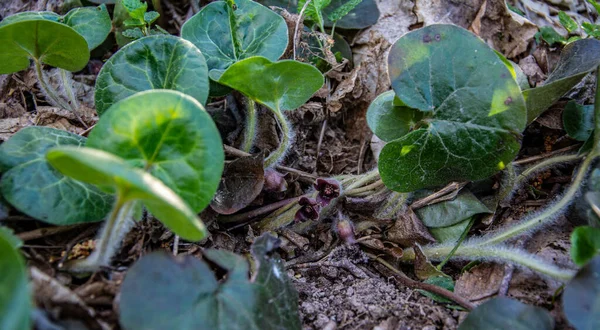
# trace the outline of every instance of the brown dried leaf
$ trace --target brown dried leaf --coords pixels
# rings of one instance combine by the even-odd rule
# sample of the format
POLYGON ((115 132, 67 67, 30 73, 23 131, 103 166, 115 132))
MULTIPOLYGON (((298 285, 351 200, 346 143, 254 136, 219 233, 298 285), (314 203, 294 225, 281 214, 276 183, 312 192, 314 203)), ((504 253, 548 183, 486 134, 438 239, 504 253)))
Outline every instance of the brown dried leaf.
POLYGON ((494 263, 490 264, 486 263, 477 266, 462 274, 456 282, 455 287, 455 293, 469 300, 474 301, 490 297, 496 294, 502 282, 504 275, 504 265, 494 263))
POLYGON ((357 81, 358 74, 361 68, 360 64, 348 74, 340 83, 333 92, 328 100, 327 106, 328 110, 334 113, 338 111, 342 108, 342 103, 343 99, 352 92, 355 88, 357 81))
POLYGON ((401 214, 392 227, 388 230, 387 235, 388 239, 393 242, 398 243, 400 246, 407 247, 411 246, 416 243, 421 244, 427 244, 435 242, 435 238, 431 235, 425 226, 411 208, 407 208, 406 213, 401 214))
POLYGON ((431 277, 440 276, 448 276, 442 272, 435 267, 431 263, 427 258, 422 251, 420 246, 416 243, 413 247, 415 254, 415 260, 414 267, 415 275, 421 280, 425 280, 431 277))

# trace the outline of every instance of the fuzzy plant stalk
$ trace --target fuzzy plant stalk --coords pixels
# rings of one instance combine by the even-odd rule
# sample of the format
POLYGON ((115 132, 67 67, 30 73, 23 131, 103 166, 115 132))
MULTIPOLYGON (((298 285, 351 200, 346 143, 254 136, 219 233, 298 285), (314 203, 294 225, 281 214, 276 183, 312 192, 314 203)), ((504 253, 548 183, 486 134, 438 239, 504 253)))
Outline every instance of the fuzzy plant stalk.
POLYGON ((242 145, 242 150, 248 153, 250 152, 254 142, 256 134, 257 116, 256 109, 256 105, 255 101, 249 98, 246 98, 247 102, 246 111, 246 123, 244 131, 244 135, 242 145))
MULTIPOLYGON (((534 256, 523 250, 512 248, 502 244, 521 235, 530 233, 537 229, 554 221, 573 201, 578 194, 593 162, 600 154, 600 66, 596 70, 596 85, 594 109, 595 126, 594 135, 594 141, 592 149, 580 165, 570 186, 560 199, 547 208, 524 219, 513 225, 509 225, 494 232, 479 238, 468 240, 456 248, 454 244, 450 245, 429 245, 422 248, 424 254, 433 260, 440 260, 454 252, 453 257, 471 260, 483 260, 487 259, 502 260, 530 268, 554 278, 565 281, 570 279, 574 274, 571 270, 561 269, 534 256)), ((547 160, 528 170, 528 175, 550 166, 579 159, 582 156, 572 155, 566 155, 547 160)), ((407 248, 401 260, 414 260, 414 250, 407 248)))
POLYGON ((119 193, 116 198, 113 208, 107 219, 105 224, 98 237, 93 253, 87 259, 70 261, 63 266, 70 271, 80 273, 92 272, 103 266, 109 266, 112 258, 126 235, 134 225, 133 215, 136 208, 137 201, 125 198, 123 193, 119 193))
POLYGON ((271 167, 275 165, 284 157, 290 146, 292 142, 293 138, 293 134, 290 128, 290 125, 285 116, 279 108, 276 108, 273 112, 278 123, 280 127, 282 135, 280 143, 276 149, 265 159, 265 168, 271 167))

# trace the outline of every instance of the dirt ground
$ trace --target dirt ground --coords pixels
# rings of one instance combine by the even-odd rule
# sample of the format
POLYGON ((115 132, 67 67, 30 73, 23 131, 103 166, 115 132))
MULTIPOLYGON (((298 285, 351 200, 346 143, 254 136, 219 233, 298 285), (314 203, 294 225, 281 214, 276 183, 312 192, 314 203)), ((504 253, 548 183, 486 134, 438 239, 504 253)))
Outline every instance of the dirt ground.
MULTIPOLYGON (((556 62, 558 51, 534 45, 533 36, 536 30, 532 24, 520 22, 499 8, 502 1, 489 0, 441 1, 417 0, 379 0, 378 4, 381 14, 378 24, 364 30, 343 32, 354 53, 354 70, 347 67, 331 76, 332 86, 327 95, 318 95, 291 116, 295 134, 295 143, 283 165, 316 176, 364 173, 377 165, 372 151, 378 149, 364 120, 367 107, 376 96, 390 88, 385 61, 390 45, 403 34, 424 24, 451 22, 476 32, 493 47, 521 66, 532 84, 542 81, 556 62)), ((281 253, 288 262, 288 272, 299 293, 301 318, 304 329, 456 329, 467 313, 456 306, 438 303, 373 267, 360 245, 345 246, 332 233, 330 224, 325 224, 293 241, 284 233, 280 234, 284 242, 281 253)), ((119 286, 129 266, 143 254, 159 249, 173 250, 173 237, 157 221, 141 221, 126 238, 111 268, 82 279, 58 271, 56 266, 68 256, 80 257, 89 255, 99 224, 78 225, 53 235, 38 233, 27 240, 23 249, 30 267, 40 271, 33 275, 36 301, 42 315, 39 320, 59 320, 73 328, 79 323, 90 329, 118 329, 117 314, 119 286)), ((490 262, 481 263, 463 272, 466 261, 452 261, 443 269, 457 280, 455 292, 477 304, 496 295, 506 295, 550 310, 557 323, 556 329, 569 329, 555 295, 561 284, 527 270, 490 262)), ((70 113, 45 105, 31 70, 0 77, 0 140, 4 141, 21 128, 32 125, 44 125, 82 134, 84 130, 70 113)), ((478 234, 514 220, 554 199, 569 182, 573 165, 550 170, 535 178, 537 189, 544 194, 537 199, 524 189, 516 194, 510 206, 500 210, 492 223, 480 224, 471 233, 478 234)), ((574 215, 568 214, 544 230, 544 235, 533 235, 514 243, 561 266, 572 266, 568 253, 570 232, 578 220, 574 215)), ((560 110, 549 112, 528 128, 518 160, 574 145, 562 129, 560 110)), ((201 248, 214 247, 226 249, 243 254, 249 251, 249 242, 258 234, 248 226, 232 230, 209 220, 211 236, 200 244, 180 243, 178 253, 201 256, 201 248)), ((240 116, 234 96, 226 102, 216 101, 207 107, 213 113, 226 143, 233 144, 239 137, 238 124, 240 116)), ((111 50, 94 56, 87 69, 75 75, 74 79, 80 83, 79 96, 89 108, 87 114, 93 122, 93 85, 101 60, 107 57, 111 50)), ((4 0, 0 4, 0 18, 25 10, 59 10, 62 0, 29 1, 4 0)), ((178 26, 194 12, 188 1, 163 1, 169 31, 178 35, 178 26)), ((30 232, 47 226, 13 210, 2 210, 7 214, 1 221, 19 233, 30 232)), ((260 127, 258 149, 268 149, 277 143, 275 124, 268 122, 260 127)), ((310 188, 308 179, 290 172, 286 197, 293 197, 310 188)), ((589 100, 592 81, 587 79, 570 96, 581 101, 589 100)), ((557 9, 578 9, 563 4, 555 5, 542 2, 549 20, 554 20, 557 9)), ((358 237, 381 233, 372 228, 359 233, 358 237)), ((411 265, 394 264, 411 276, 411 265)), ((360 222, 369 216, 355 213, 353 220, 360 222)), ((255 204, 265 203, 271 197, 263 196, 255 204)), ((207 210, 204 220, 215 217, 207 210)))

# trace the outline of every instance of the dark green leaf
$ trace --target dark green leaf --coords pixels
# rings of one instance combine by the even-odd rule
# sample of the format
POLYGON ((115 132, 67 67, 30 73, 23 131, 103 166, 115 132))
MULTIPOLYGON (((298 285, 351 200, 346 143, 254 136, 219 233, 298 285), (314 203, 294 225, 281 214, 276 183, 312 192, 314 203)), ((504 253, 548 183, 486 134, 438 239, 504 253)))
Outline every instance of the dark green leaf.
POLYGON ((327 16, 330 22, 336 22, 338 21, 347 15, 363 1, 364 0, 348 0, 340 6, 338 7, 330 13, 327 16))
POLYGON ((222 74, 218 82, 239 91, 248 97, 262 104, 275 111, 296 109, 308 101, 313 94, 320 89, 324 82, 322 74, 313 66, 293 60, 285 60, 273 62, 266 58, 256 56, 238 62, 234 64, 222 74))
POLYGON ((164 90, 153 90, 136 94, 117 103, 107 110, 90 134, 86 146, 106 151, 121 157, 136 166, 143 168, 170 187, 190 205, 193 210, 199 212, 209 204, 219 185, 224 163, 224 155, 220 134, 210 116, 198 102, 189 96, 176 91, 164 90))
POLYGON ((146 2, 142 2, 139 0, 122 0, 121 2, 131 18, 138 19, 143 21, 144 19, 144 15, 146 12, 148 6, 146 2))
POLYGON ((0 286, 1 290, 0 299, 0 329, 7 329, 24 330, 31 329, 30 317, 32 306, 27 271, 24 260, 15 246, 14 243, 17 238, 4 230, 0 230, 0 270, 0 286))
POLYGON ((20 211, 34 218, 56 225, 65 225, 88 222, 101 221, 110 210, 112 203, 112 197, 102 192, 93 186, 76 181, 64 176, 49 165, 45 157, 47 150, 57 146, 65 145, 80 146, 85 143, 85 138, 65 131, 46 127, 31 126, 22 129, 14 135, 7 141, 0 145, 0 167, 7 171, 3 174, 0 184, 1 193, 7 201, 20 211))
POLYGON ((433 228, 428 228, 431 235, 435 238, 438 243, 452 243, 457 242, 467 227, 469 226, 470 218, 469 218, 450 226, 433 228))
POLYGON ((9 16, 0 21, 0 27, 2 27, 14 23, 23 21, 38 20, 47 20, 57 22, 61 22, 61 16, 53 12, 49 11, 41 11, 37 12, 31 11, 26 11, 9 16))
POLYGON ((200 49, 206 57, 208 68, 211 73, 211 78, 215 81, 219 79, 220 74, 234 63, 253 56, 262 56, 276 62, 283 54, 288 45, 288 31, 287 26, 283 18, 269 9, 250 0, 236 0, 237 9, 233 10, 223 1, 212 2, 204 7, 182 26, 181 37, 190 41, 200 49))
POLYGON ((47 152, 47 158, 50 164, 64 174, 80 181, 96 185, 106 190, 120 191, 125 202, 136 200, 142 201, 149 211, 159 220, 176 234, 189 241, 199 241, 206 236, 206 228, 196 214, 176 193, 150 174, 132 166, 119 157, 100 150, 82 147, 56 147, 47 152))
POLYGON ((600 41, 593 39, 583 39, 567 44, 562 51, 559 61, 556 68, 545 81, 543 86, 529 89, 522 92, 527 104, 527 111, 528 123, 530 123, 552 105, 557 100, 570 90, 586 76, 590 72, 596 68, 600 62, 600 56, 596 55, 600 53, 600 41))
POLYGON ((557 43, 563 44, 566 43, 566 38, 561 35, 555 30, 551 27, 549 26, 545 26, 540 28, 539 34, 544 41, 550 46, 552 46, 557 43))
POLYGON ((578 24, 569 16, 564 11, 560 11, 558 17, 559 15, 559 19, 560 23, 569 33, 574 31, 578 29, 578 24))
POLYGON ((142 30, 138 27, 134 28, 125 30, 120 33, 125 37, 135 40, 143 38, 145 36, 142 30))
POLYGON ((208 73, 206 64, 203 54, 192 44, 186 40, 172 36, 157 35, 142 38, 125 46, 109 59, 100 71, 96 82, 95 99, 96 110, 100 116, 111 106, 122 99, 141 91, 156 89, 168 89, 180 91, 193 97, 204 105, 208 96, 208 73))
POLYGON ((227 329, 301 329, 297 305, 297 293, 288 278, 282 260, 277 256, 266 255, 273 249, 268 246, 273 244, 271 235, 258 238, 253 246, 253 253, 258 270, 252 281, 248 280, 248 262, 242 257, 227 251, 207 250, 204 256, 229 272, 226 279, 220 283, 205 263, 191 256, 175 258, 164 253, 153 253, 143 257, 129 270, 121 288, 120 321, 122 327, 129 330, 144 329, 214 330, 227 329))
POLYGON ((520 148, 520 137, 526 123, 526 111, 521 91, 510 72, 494 52, 480 39, 462 28, 452 25, 432 25, 406 34, 393 45, 388 58, 389 75, 396 95, 409 107, 426 112, 425 116, 416 126, 421 127, 400 138, 388 143, 380 153, 379 168, 383 181, 388 188, 401 192, 409 192, 424 188, 447 184, 452 181, 478 180, 491 176, 504 168, 516 155, 520 148))
POLYGON ((554 329, 554 320, 546 310, 541 308, 524 304, 516 300, 504 297, 495 297, 490 300, 485 302, 470 312, 464 322, 459 326, 459 330, 503 329, 520 330, 550 330, 554 329))
POLYGON ((369 106, 366 119, 369 127, 377 137, 384 141, 389 141, 400 138, 409 133, 412 129, 422 117, 423 113, 415 109, 404 106, 394 106, 393 101, 396 94, 392 91, 388 91, 378 96, 369 106))
POLYGON ((29 68, 31 58, 46 64, 70 71, 78 71, 84 68, 89 59, 89 52, 86 40, 78 33, 70 27, 64 24, 44 19, 20 21, 0 26, 0 33, 0 74, 14 73, 29 68))
POLYGON ((575 228, 571 235, 571 256, 574 262, 579 266, 583 266, 590 260, 600 253, 600 228, 598 228, 587 226, 580 226, 575 228))
POLYGON ((564 129, 571 138, 582 142, 587 140, 591 135, 594 129, 594 105, 580 105, 573 101, 569 101, 565 107, 562 116, 564 129))
MULTIPOLYGON (((340 19, 336 24, 336 28, 349 29, 363 29, 377 23, 380 13, 375 0, 363 0, 349 13, 340 19)), ((277 6, 285 9, 291 13, 298 13, 298 0, 259 0, 259 2, 266 6, 277 6)), ((335 11, 346 4, 349 0, 331 0, 331 3, 324 10, 325 26, 330 27, 334 24, 327 18, 335 11)))
POLYGON ((453 200, 445 201, 420 208, 415 211, 418 216, 424 224, 428 227, 434 228, 445 227, 453 225, 463 221, 477 214, 492 212, 467 189, 463 189, 453 200))
POLYGON ((64 23, 72 28, 84 37, 88 45, 89 50, 91 50, 103 43, 111 31, 112 25, 109 14, 105 5, 100 6, 95 8, 91 7, 76 8, 68 12, 64 17, 64 23))
POLYGON ((578 330, 591 330, 600 329, 600 256, 597 256, 579 271, 566 287, 563 294, 563 310, 569 322, 578 330))
MULTIPOLYGON (((454 292, 454 282, 451 277, 447 276, 435 276, 424 280, 424 283, 432 284, 445 289, 449 291, 454 292)), ((420 289, 416 291, 418 291, 425 296, 432 299, 437 302, 442 303, 454 303, 452 300, 430 292, 429 291, 421 290, 420 289)))

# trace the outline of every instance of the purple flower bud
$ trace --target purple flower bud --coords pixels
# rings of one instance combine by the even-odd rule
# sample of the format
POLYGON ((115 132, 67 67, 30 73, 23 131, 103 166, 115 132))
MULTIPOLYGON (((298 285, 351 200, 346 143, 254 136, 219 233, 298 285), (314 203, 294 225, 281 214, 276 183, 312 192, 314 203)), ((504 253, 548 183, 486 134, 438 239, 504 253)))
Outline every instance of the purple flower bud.
POLYGON ((295 222, 302 222, 308 220, 316 220, 319 218, 320 206, 314 199, 305 197, 301 197, 297 203, 302 207, 295 213, 295 222))
POLYGON ((352 244, 356 243, 356 241, 354 233, 354 227, 352 223, 352 222, 347 219, 342 218, 338 220, 335 224, 334 230, 343 241, 348 244, 352 244))
POLYGON ((287 190, 288 186, 287 182, 285 179, 286 175, 284 175, 271 168, 266 168, 264 174, 264 190, 270 192, 283 192, 287 190))
POLYGON ((318 178, 315 183, 314 186, 318 193, 316 200, 321 206, 326 206, 334 199, 340 196, 340 185, 337 180, 331 179, 318 178))

